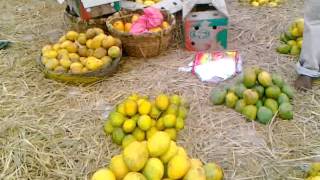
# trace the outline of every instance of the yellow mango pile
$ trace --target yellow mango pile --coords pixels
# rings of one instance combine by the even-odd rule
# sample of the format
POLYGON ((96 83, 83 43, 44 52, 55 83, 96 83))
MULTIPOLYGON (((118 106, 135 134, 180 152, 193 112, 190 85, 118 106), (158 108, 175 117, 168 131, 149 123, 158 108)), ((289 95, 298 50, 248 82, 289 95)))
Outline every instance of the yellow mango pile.
POLYGON ((108 167, 97 170, 92 176, 91 180, 173 180, 177 179, 190 180, 222 180, 224 175, 223 171, 216 163, 210 163, 203 165, 200 159, 193 159, 188 156, 184 148, 178 145, 170 139, 170 135, 165 132, 161 131, 156 133, 146 141, 138 142, 140 141, 133 141, 125 147, 121 154, 114 156, 111 160, 108 167))
POLYGON ((183 129, 188 110, 186 102, 178 95, 166 96, 168 95, 162 94, 158 95, 155 100, 151 100, 147 97, 141 96, 137 94, 133 94, 127 98, 116 106, 115 110, 110 113, 108 118, 105 123, 104 128, 106 134, 112 135, 113 142, 124 147, 125 147, 130 143, 134 141, 142 141, 149 138, 158 131, 166 131, 170 136, 171 140, 176 140, 177 132, 183 129))
POLYGON ((98 28, 92 28, 83 33, 79 33, 75 31, 69 31, 64 35, 60 38, 58 42, 52 45, 47 45, 42 48, 42 58, 41 60, 46 69, 58 73, 84 74, 85 73, 95 71, 111 65, 113 61, 121 56, 121 41, 118 39, 111 36, 106 35, 102 29, 98 28))

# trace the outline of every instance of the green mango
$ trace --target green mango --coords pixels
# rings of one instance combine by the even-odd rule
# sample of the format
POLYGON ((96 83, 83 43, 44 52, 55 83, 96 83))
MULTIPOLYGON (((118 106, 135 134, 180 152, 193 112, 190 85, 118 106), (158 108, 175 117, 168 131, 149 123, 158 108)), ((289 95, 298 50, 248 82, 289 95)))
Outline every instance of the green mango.
POLYGON ((279 114, 280 118, 284 119, 285 120, 289 120, 293 119, 293 108, 291 104, 287 102, 285 102, 281 104, 279 108, 279 114))
POLYGON ((285 36, 287 40, 295 40, 296 38, 292 35, 290 31, 286 31, 288 32, 285 32, 285 36))
POLYGON ((297 45, 293 45, 290 51, 290 54, 296 56, 298 56, 300 53, 300 49, 297 45))
POLYGON ((281 44, 278 48, 277 46, 277 50, 276 48, 277 52, 278 52, 282 54, 289 54, 291 49, 291 46, 287 44, 281 44))
POLYGON ((257 113, 257 117, 258 121, 259 122, 263 124, 267 124, 271 121, 273 117, 273 113, 272 110, 267 107, 263 106, 259 108, 257 113))
POLYGON ((285 42, 283 43, 287 43, 288 39, 286 38, 285 33, 282 33, 280 36, 280 41, 285 42))

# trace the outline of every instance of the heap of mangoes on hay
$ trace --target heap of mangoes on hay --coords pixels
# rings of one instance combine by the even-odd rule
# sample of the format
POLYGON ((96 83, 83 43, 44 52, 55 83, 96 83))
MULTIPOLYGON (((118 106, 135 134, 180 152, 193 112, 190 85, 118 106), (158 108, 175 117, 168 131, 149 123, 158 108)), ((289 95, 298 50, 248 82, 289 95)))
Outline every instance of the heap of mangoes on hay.
POLYGON ((276 7, 283 1, 279 0, 251 0, 250 3, 251 5, 256 7, 260 6, 264 6, 266 5, 270 7, 276 7))
POLYGON ((117 105, 114 111, 111 112, 105 124, 104 129, 107 134, 112 134, 112 140, 117 144, 122 144, 123 150, 121 153, 111 158, 109 165, 96 171, 92 176, 91 180, 183 180, 222 180, 224 175, 223 170, 216 163, 208 163, 204 165, 201 160, 189 157, 184 148, 175 142, 176 136, 176 131, 180 130, 184 128, 184 121, 187 115, 188 105, 183 98, 178 95, 168 96, 164 94, 158 95, 155 100, 151 100, 147 97, 136 94, 132 94, 122 102, 117 105))
POLYGON ((123 150, 121 154, 114 156, 111 160, 108 167, 102 168, 94 173, 91 180, 179 180, 222 180, 224 175, 222 170, 216 163, 208 163, 204 165, 199 159, 193 159, 188 156, 184 148, 176 144, 176 142, 172 141, 168 133, 161 131, 157 131, 152 137, 145 141, 135 141, 126 146, 123 150))
POLYGON ((115 110, 110 113, 108 118, 105 123, 104 129, 107 134, 111 134, 113 142, 124 147, 134 141, 142 141, 151 137, 155 133, 159 131, 163 131, 167 132, 172 140, 176 140, 177 132, 184 128, 185 120, 188 110, 188 106, 184 99, 177 95, 168 96, 164 94, 159 94, 153 101, 147 97, 141 96, 137 94, 133 94, 116 106, 115 110))
POLYGON ((151 6, 161 1, 162 0, 135 0, 136 3, 138 3, 142 4, 146 6, 151 6))
POLYGON ((315 163, 310 164, 307 172, 307 176, 306 180, 319 180, 320 178, 320 164, 319 162, 315 162, 315 163))
POLYGON ((257 121, 263 124, 267 124, 272 120, 274 116, 278 114, 281 119, 287 120, 291 120, 293 117, 293 107, 290 102, 294 95, 294 91, 289 85, 285 83, 282 77, 276 74, 271 74, 259 68, 253 68, 245 70, 242 77, 240 81, 235 84, 224 89, 214 89, 211 95, 211 99, 214 105, 220 105, 224 104, 230 108, 234 108, 238 112, 244 115, 247 120, 253 121, 257 119, 257 121))
POLYGON ((303 42, 304 21, 304 19, 300 18, 302 19, 298 19, 293 22, 288 29, 288 31, 281 34, 280 39, 281 43, 277 48, 277 52, 281 53, 282 54, 287 54, 294 55, 296 56, 300 54, 303 42))

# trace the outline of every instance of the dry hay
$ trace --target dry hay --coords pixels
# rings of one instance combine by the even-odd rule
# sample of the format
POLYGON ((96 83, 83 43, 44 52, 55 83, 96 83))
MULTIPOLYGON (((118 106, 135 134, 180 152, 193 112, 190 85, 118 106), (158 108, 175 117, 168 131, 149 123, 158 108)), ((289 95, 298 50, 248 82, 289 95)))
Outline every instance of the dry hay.
MULTIPOLYGON (((147 60, 137 59, 127 59, 117 74, 104 81, 87 86, 72 86, 45 79, 35 66, 35 59, 43 45, 57 38, 63 31, 63 8, 53 1, 23 0, 0 1, 1 12, 0 19, 0 37, 15 41, 11 47, 0 52, 0 179, 87 179, 96 169, 107 165, 111 157, 121 151, 102 131, 103 118, 114 105, 132 92, 137 92, 152 96, 160 92, 178 92, 191 102, 191 111, 187 120, 187 128, 179 135, 179 144, 183 145, 193 157, 198 157, 205 162, 214 161, 218 163, 224 168, 227 179, 302 179, 301 167, 305 163, 319 160, 320 91, 317 86, 311 91, 298 93, 294 99, 295 117, 293 121, 282 121, 277 119, 269 126, 246 122, 244 118, 232 110, 222 107, 212 107, 208 99, 210 91, 213 87, 225 85, 233 81, 228 81, 220 85, 204 84, 190 74, 180 72, 176 69, 189 63, 191 53, 173 49, 160 57, 147 60)), ((231 15, 230 38, 231 48, 239 49, 245 61, 245 65, 259 65, 272 72, 280 73, 291 83, 297 75, 294 69, 295 59, 277 54, 274 49, 278 41, 277 36, 293 19, 302 15, 303 2, 297 0, 278 8, 252 8, 248 6, 239 6, 237 1, 227 0, 231 15)))

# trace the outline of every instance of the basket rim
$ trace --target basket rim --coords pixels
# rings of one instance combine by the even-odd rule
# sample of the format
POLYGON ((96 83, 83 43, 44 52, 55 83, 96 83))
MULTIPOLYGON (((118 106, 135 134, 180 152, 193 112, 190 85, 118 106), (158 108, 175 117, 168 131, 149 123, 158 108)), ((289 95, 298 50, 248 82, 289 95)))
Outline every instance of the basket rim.
POLYGON ((134 35, 127 32, 121 32, 116 30, 113 26, 111 22, 116 19, 120 19, 124 17, 116 17, 114 16, 118 15, 122 16, 122 12, 125 15, 132 15, 135 13, 143 12, 142 8, 138 10, 132 11, 124 10, 117 12, 111 16, 107 18, 106 23, 107 28, 110 33, 113 33, 123 37, 134 38, 142 38, 157 37, 165 35, 170 34, 174 28, 175 24, 176 26, 176 21, 175 16, 168 11, 166 10, 159 10, 163 13, 169 18, 173 21, 170 23, 170 27, 166 29, 159 32, 149 32, 137 35, 134 35))

